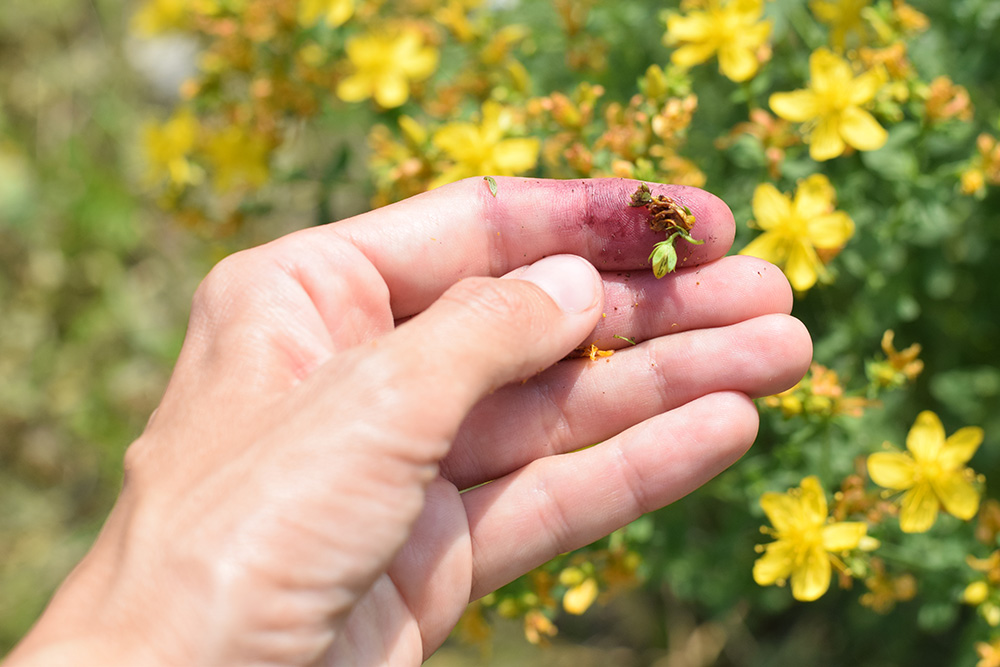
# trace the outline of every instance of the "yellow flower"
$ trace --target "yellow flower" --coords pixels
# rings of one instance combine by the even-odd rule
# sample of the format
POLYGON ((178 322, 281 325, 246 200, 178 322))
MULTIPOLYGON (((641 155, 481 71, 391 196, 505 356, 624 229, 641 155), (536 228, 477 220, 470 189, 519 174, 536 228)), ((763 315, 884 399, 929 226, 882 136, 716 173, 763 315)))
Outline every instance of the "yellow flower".
POLYGON ((692 11, 685 15, 669 13, 666 19, 667 30, 663 42, 668 46, 680 46, 672 53, 671 60, 675 65, 686 68, 705 62, 714 55, 718 55, 720 70, 725 76, 736 82, 746 81, 755 75, 759 67, 757 52, 766 42, 771 32, 771 21, 761 19, 763 12, 763 0, 709 0, 705 11, 692 11))
POLYGON ((827 49, 817 49, 810 57, 810 88, 772 94, 769 101, 772 110, 779 116, 793 122, 810 122, 810 130, 806 139, 810 146, 810 155, 814 160, 821 161, 837 157, 845 151, 845 144, 859 150, 876 150, 886 144, 887 132, 870 113, 861 107, 873 100, 885 80, 881 70, 871 70, 855 78, 848 62, 827 49))
POLYGON ((169 120, 161 126, 151 125, 146 127, 144 134, 144 142, 146 155, 149 162, 149 176, 151 181, 157 181, 165 174, 172 185, 181 187, 196 183, 201 178, 201 172, 189 159, 189 155, 194 148, 200 131, 198 120, 189 110, 180 110, 169 120))
POLYGON ((347 56, 356 71, 340 82, 337 88, 337 95, 345 102, 357 102, 373 97, 382 108, 395 108, 405 103, 409 99, 411 82, 417 82, 427 79, 436 69, 439 56, 435 48, 425 44, 421 31, 411 27, 397 33, 369 34, 349 39, 346 45, 347 56))
POLYGON ((983 603, 988 599, 990 591, 989 584, 983 580, 977 580, 967 585, 962 595, 962 601, 967 604, 975 606, 983 603))
POLYGON ((889 489, 905 491, 901 501, 900 528, 907 533, 925 532, 932 526, 942 505, 946 511, 963 520, 974 518, 979 506, 980 496, 973 483, 974 472, 965 465, 982 443, 983 429, 976 427, 964 427, 946 439, 943 426, 937 415, 929 410, 919 414, 907 437, 906 445, 908 452, 881 452, 870 455, 867 464, 869 475, 875 483, 889 489))
POLYGON ((785 494, 770 492, 761 497, 760 504, 773 526, 771 533, 777 540, 765 546, 765 554, 756 560, 753 569, 754 580, 761 586, 772 585, 790 579, 793 598, 803 601, 811 601, 819 598, 828 590, 832 573, 833 553, 849 551, 858 548, 867 531, 867 525, 862 522, 829 522, 826 497, 817 477, 811 476, 802 480, 801 485, 785 494))
POLYGON ((587 577, 586 579, 567 590, 563 597, 562 603, 566 612, 575 615, 582 615, 594 602, 597 598, 599 590, 597 580, 592 577, 587 577))
POLYGON ((229 126, 210 138, 205 149, 206 156, 214 171, 214 186, 219 191, 227 191, 237 185, 244 184, 254 187, 263 185, 269 177, 269 161, 270 147, 267 140, 238 126, 229 126))
POLYGON ((524 633, 527 640, 531 643, 537 645, 545 645, 550 637, 555 636, 558 632, 556 627, 548 617, 543 614, 540 610, 534 609, 525 614, 524 619, 524 633))
POLYGON ((842 247, 853 235, 854 223, 846 213, 834 210, 834 188, 823 174, 814 174, 799 184, 793 200, 768 183, 757 185, 752 202, 756 225, 765 232, 745 246, 740 254, 759 257, 782 267, 794 290, 805 291, 812 287, 819 276, 825 274, 824 264, 816 249, 834 251, 842 247))
POLYGON ((322 17, 330 27, 337 27, 345 23, 354 14, 354 0, 300 0, 298 21, 304 26, 312 26, 322 17))
POLYGON ((887 358, 883 361, 876 361, 870 365, 870 374, 879 386, 892 387, 900 386, 909 381, 914 381, 924 368, 924 362, 918 358, 922 349, 921 345, 915 343, 901 351, 897 351, 893 343, 895 333, 891 330, 886 330, 881 341, 881 347, 887 358))
POLYGON ((431 184, 431 188, 470 176, 493 175, 513 175, 527 171, 535 167, 540 149, 539 139, 533 138, 505 138, 513 123, 512 113, 496 102, 488 101, 482 105, 481 123, 459 122, 447 124, 433 135, 433 144, 453 160, 454 164, 448 168, 431 184))
POLYGON ((818 20, 831 27, 831 43, 838 52, 843 52, 846 44, 848 34, 853 32, 861 36, 865 26, 862 16, 862 10, 871 5, 870 0, 811 0, 810 8, 818 20))

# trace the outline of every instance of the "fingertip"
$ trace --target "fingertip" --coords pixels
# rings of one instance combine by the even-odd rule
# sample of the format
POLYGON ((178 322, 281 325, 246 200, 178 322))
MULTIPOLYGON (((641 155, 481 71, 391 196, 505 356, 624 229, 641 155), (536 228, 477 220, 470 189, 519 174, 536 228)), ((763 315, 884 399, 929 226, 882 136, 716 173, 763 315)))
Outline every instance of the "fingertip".
POLYGON ((803 378, 809 369, 813 356, 813 346, 810 333, 802 321, 789 315, 774 314, 757 318, 755 324, 760 335, 760 340, 767 341, 767 348, 764 352, 772 361, 770 362, 775 371, 769 382, 759 388, 758 396, 775 394, 788 389, 793 386, 803 378))
POLYGON ((600 275, 590 262, 579 256, 566 254, 546 257, 532 264, 512 277, 532 283, 542 289, 565 314, 576 314, 595 309, 603 297, 603 284, 600 275))
POLYGON ((757 436, 759 429, 759 413, 753 401, 747 394, 737 391, 722 391, 705 397, 710 403, 710 409, 717 419, 717 415, 724 415, 724 420, 716 427, 723 432, 714 434, 713 441, 718 442, 729 441, 731 445, 730 452, 734 460, 740 457, 751 447, 757 436))
POLYGON ((732 246, 735 238, 735 218, 730 208, 724 200, 708 191, 694 186, 660 184, 650 187, 654 195, 667 195, 694 213, 695 223, 690 235, 705 243, 690 248, 686 261, 690 264, 700 264, 717 259, 725 255, 732 246))
POLYGON ((794 304, 794 293, 787 278, 780 268, 765 260, 749 255, 733 255, 724 259, 737 264, 740 268, 740 275, 750 284, 754 284, 754 292, 767 294, 766 301, 772 312, 790 314, 794 304))

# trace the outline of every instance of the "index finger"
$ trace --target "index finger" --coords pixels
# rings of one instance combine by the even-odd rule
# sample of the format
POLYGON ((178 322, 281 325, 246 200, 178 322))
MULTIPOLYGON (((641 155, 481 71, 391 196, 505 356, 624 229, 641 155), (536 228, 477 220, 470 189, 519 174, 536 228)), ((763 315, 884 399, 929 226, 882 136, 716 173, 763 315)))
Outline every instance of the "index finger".
MULTIPOLYGON (((624 179, 557 180, 496 177, 496 192, 484 178, 466 179, 386 207, 303 233, 345 237, 370 259, 389 287, 393 314, 397 319, 422 311, 456 281, 469 276, 499 276, 550 254, 580 254, 601 271, 649 269, 648 258, 654 244, 664 239, 664 233, 650 230, 647 210, 628 206, 641 181, 624 179)), ((722 200, 703 190, 688 186, 649 184, 653 195, 667 195, 694 213, 696 222, 690 234, 705 244, 678 243, 679 266, 690 266, 718 259, 727 253, 735 236, 733 215, 722 200)))

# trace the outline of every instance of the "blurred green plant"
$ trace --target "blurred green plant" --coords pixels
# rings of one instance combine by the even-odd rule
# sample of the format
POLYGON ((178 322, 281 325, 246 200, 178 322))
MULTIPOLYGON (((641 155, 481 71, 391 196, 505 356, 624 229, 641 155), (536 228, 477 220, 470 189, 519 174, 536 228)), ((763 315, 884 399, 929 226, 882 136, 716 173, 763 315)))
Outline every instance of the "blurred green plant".
MULTIPOLYGON (((627 589, 697 618, 689 639, 708 627, 719 664, 920 664, 1000 666, 1000 507, 988 484, 1000 474, 1000 347, 1000 267, 993 259, 1000 233, 1000 82, 995 75, 1000 11, 992 0, 905 3, 901 0, 537 0, 146 0, 128 8, 118 0, 43 0, 18 10, 0 6, 0 296, 6 323, 0 341, 0 507, 0 591, 0 647, 14 642, 94 533, 116 490, 121 452, 155 404, 182 332, 189 284, 215 257, 309 221, 326 222, 466 176, 620 177, 703 186, 730 203, 739 226, 734 251, 761 256, 782 266, 796 290, 795 312, 815 337, 815 364, 796 388, 759 401, 763 420, 757 446, 740 463, 682 502, 647 516, 589 548, 563 556, 471 606, 456 636, 486 644, 497 618, 518 618, 530 643, 602 631, 584 622, 627 589), (178 71, 151 69, 148 53, 170 53, 178 71), (882 452, 884 442, 906 445, 910 454, 882 452), (945 432, 968 446, 953 456, 945 432), (913 522, 935 502, 937 520, 913 522), (762 541, 757 529, 768 521, 774 542, 762 541), (791 590, 768 585, 791 578, 791 590)), ((646 656, 679 656, 686 639, 674 633, 651 637, 646 656)))

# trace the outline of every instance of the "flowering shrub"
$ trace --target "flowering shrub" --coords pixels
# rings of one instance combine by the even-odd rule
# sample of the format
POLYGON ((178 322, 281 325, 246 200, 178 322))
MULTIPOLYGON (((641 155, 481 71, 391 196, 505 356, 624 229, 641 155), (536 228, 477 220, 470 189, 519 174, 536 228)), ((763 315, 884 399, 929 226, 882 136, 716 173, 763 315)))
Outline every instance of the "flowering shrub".
MULTIPOLYGON (((672 605, 690 610, 692 642, 702 629, 723 649, 738 645, 744 654, 732 664, 973 664, 1000 667, 1000 505, 989 492, 1000 470, 996 444, 1000 426, 1000 304, 996 250, 1000 171, 1000 84, 995 75, 1000 14, 991 0, 921 0, 614 0, 139 0, 123 42, 188 48, 196 54, 186 78, 166 106, 141 105, 146 120, 122 119, 115 146, 140 141, 143 169, 120 155, 106 168, 101 140, 60 144, 35 130, 22 77, 0 77, 0 148, 0 220, 23 221, 9 228, 0 303, 15 327, 40 326, 39 292, 82 358, 102 359, 90 346, 118 354, 122 345, 95 321, 60 306, 71 273, 92 274, 110 252, 128 304, 149 273, 160 236, 145 228, 111 233, 107 204, 78 205, 53 176, 52 196, 35 197, 41 157, 82 153, 90 191, 114 201, 139 187, 170 217, 164 228, 219 254, 311 217, 323 223, 469 176, 619 177, 702 186, 729 202, 738 224, 735 252, 766 258, 784 270, 796 294, 794 311, 815 337, 815 364, 798 386, 758 401, 763 419, 757 445, 744 460, 686 500, 643 518, 585 550, 565 555, 471 606, 457 634, 466 641, 485 642, 498 618, 517 619, 531 643, 550 643, 630 591, 669 591, 672 605), (71 233, 23 224, 34 201, 38 220, 78 220, 71 233), (49 276, 41 289, 23 276, 49 276), (78 246, 45 247, 59 237, 78 246)), ((97 391, 86 423, 53 436, 40 425, 64 417, 24 398, 33 372, 7 361, 25 350, 14 338, 0 345, 0 366, 12 389, 0 389, 0 431, 17 434, 4 456, 33 471, 27 443, 57 441, 61 450, 81 451, 85 441, 128 437, 106 422, 141 423, 156 395, 122 406, 97 391)), ((147 356, 124 376, 164 377, 183 318, 153 336, 134 324, 128 344, 147 356)), ((110 123, 108 109, 78 90, 69 100, 91 100, 98 123, 110 123)), ((112 445, 99 451, 103 468, 115 467, 119 452, 112 445)), ((79 394, 80 377, 66 373, 61 385, 79 394)), ((613 364, 615 359, 596 347, 583 356, 613 364)), ((50 373, 74 366, 52 355, 50 373)), ((87 291, 88 303, 104 304, 103 295, 87 291)), ((684 643, 672 634, 668 653, 684 643)))

